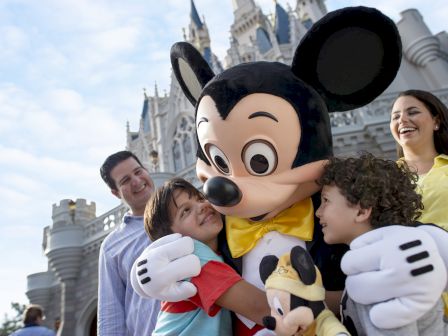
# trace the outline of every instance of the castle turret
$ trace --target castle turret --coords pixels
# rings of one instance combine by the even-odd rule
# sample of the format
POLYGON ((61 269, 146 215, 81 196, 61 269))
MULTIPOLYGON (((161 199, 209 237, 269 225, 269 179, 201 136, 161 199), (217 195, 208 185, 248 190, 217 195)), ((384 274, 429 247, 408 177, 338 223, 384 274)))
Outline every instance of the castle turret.
POLYGON ((191 0, 190 24, 189 25, 189 39, 190 43, 194 45, 200 52, 203 55, 207 58, 207 56, 211 56, 207 60, 211 66, 212 64, 211 55, 207 55, 208 52, 210 52, 210 38, 208 29, 205 20, 201 20, 200 18, 193 0, 191 0))
POLYGON ((27 289, 26 294, 31 304, 32 303, 41 305, 45 310, 48 306, 50 299, 51 292, 51 288, 57 280, 54 275, 50 270, 46 272, 42 272, 31 274, 27 276, 27 289))
POLYGON ((321 18, 327 13, 327 9, 325 5, 324 0, 297 0, 296 7, 296 12, 300 21, 301 21, 304 26, 308 29, 317 21, 321 18))
POLYGON ((61 316, 63 323, 63 328, 62 332, 64 336, 72 335, 75 329, 76 297, 76 282, 80 269, 83 253, 83 226, 95 217, 96 208, 94 203, 89 204, 83 199, 77 199, 76 202, 66 199, 61 201, 59 205, 54 204, 52 213, 53 225, 48 229, 46 240, 45 253, 48 258, 50 267, 58 279, 61 283, 61 316))
POLYGON ((412 63, 420 67, 431 88, 448 87, 448 62, 440 57, 440 42, 438 38, 432 34, 426 24, 425 24, 421 15, 416 9, 409 9, 401 13, 402 18, 397 24, 402 40, 404 56, 412 63))
POLYGON ((51 270, 48 271, 31 274, 27 276, 27 289, 25 294, 28 298, 30 303, 41 305, 44 309, 46 320, 44 321, 44 325, 51 328, 54 320, 60 316, 60 304, 55 304, 53 300, 58 296, 60 288, 60 284, 51 270))

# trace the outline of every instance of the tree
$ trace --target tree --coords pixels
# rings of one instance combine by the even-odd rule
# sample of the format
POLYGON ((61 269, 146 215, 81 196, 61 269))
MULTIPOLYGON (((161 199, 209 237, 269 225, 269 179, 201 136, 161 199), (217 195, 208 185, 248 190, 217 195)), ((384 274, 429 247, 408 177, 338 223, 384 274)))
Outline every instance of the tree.
POLYGON ((0 336, 7 336, 11 334, 13 332, 21 328, 22 326, 22 319, 24 311, 25 311, 26 305, 15 302, 11 302, 11 307, 15 312, 15 316, 13 317, 9 317, 7 313, 6 315, 5 313, 3 321, 0 327, 0 336))

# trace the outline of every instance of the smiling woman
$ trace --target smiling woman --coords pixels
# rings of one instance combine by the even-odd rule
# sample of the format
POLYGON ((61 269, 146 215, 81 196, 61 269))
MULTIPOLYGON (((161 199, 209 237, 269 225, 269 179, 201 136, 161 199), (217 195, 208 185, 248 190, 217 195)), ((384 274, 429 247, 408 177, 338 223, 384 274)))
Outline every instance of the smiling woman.
POLYGON ((434 223, 448 230, 448 212, 444 203, 448 196, 448 108, 436 97, 429 92, 417 90, 409 90, 401 93, 393 104, 390 125, 391 132, 397 143, 397 152, 401 162, 406 163, 409 167, 417 172, 419 177, 419 190, 423 197, 424 209, 419 220, 425 223, 434 223))
MULTIPOLYGON (((421 194, 424 208, 418 221, 425 223, 433 223, 448 231, 448 210, 445 203, 448 198, 448 109, 439 99, 429 92, 417 90, 409 90, 400 93, 393 106, 390 127, 393 136, 397 143, 397 153, 399 157, 399 162, 403 162, 418 173, 418 186, 417 191, 421 194)), ((446 291, 443 295, 445 306, 445 316, 448 316, 448 295, 446 291)))

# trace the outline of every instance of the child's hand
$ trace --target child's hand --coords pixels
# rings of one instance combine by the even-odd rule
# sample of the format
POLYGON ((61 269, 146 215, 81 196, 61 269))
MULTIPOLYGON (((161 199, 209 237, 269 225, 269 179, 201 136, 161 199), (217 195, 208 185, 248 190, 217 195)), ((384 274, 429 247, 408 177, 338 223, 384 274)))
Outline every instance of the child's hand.
POLYGON ((158 239, 145 249, 133 264, 130 276, 132 286, 139 295, 146 298, 153 298, 166 301, 175 302, 184 300, 196 294, 197 290, 195 286, 188 281, 181 281, 181 280, 195 276, 199 274, 201 268, 199 258, 193 254, 194 248, 193 240, 189 237, 184 237, 176 233, 158 239))
POLYGON ((350 246, 351 250, 344 255, 341 264, 342 271, 347 275, 346 286, 348 294, 354 301, 364 304, 375 304, 370 311, 370 317, 373 324, 379 328, 387 329, 400 327, 415 321, 431 309, 440 298, 447 281, 446 267, 440 255, 433 238, 423 230, 419 228, 400 226, 389 226, 370 231, 354 240, 350 246))

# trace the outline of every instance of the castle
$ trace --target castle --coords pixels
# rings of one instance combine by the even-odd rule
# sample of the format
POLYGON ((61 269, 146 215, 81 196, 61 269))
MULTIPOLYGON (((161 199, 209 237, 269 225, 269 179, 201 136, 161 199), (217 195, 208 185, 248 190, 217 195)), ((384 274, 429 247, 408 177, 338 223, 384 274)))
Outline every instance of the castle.
MULTIPOLYGON (((97 217, 94 202, 89 203, 82 199, 61 201, 52 209, 52 224, 44 229, 43 249, 48 260, 48 271, 28 275, 26 293, 31 303, 41 304, 45 309, 49 327, 57 317, 64 321, 62 336, 96 335, 97 287, 98 283, 97 274, 99 249, 102 241, 120 222, 127 208, 121 205, 97 217)), ((382 157, 395 158, 395 145, 389 130, 389 120, 390 108, 397 92, 410 88, 429 90, 437 95, 448 105, 448 35, 445 31, 433 36, 417 9, 409 9, 401 12, 401 18, 397 24, 403 43, 403 56, 401 68, 393 83, 381 96, 368 105, 356 110, 336 113, 331 116, 334 153, 338 155, 354 155, 361 149, 382 157)), ((274 15, 266 16, 253 0, 233 0, 234 14, 230 45, 224 60, 219 60, 212 51, 211 40, 205 20, 201 20, 193 0, 191 0, 190 22, 185 40, 195 45, 216 73, 223 69, 243 62, 263 60, 290 63, 296 46, 312 24, 327 12, 324 0, 297 0, 294 8, 284 8, 276 2, 274 15)), ((172 176, 180 176, 199 186, 195 171, 196 152, 194 110, 183 94, 177 82, 173 78, 168 95, 159 96, 156 85, 153 97, 145 94, 138 131, 131 131, 127 125, 127 148, 137 154, 149 171, 157 186, 172 176)))

